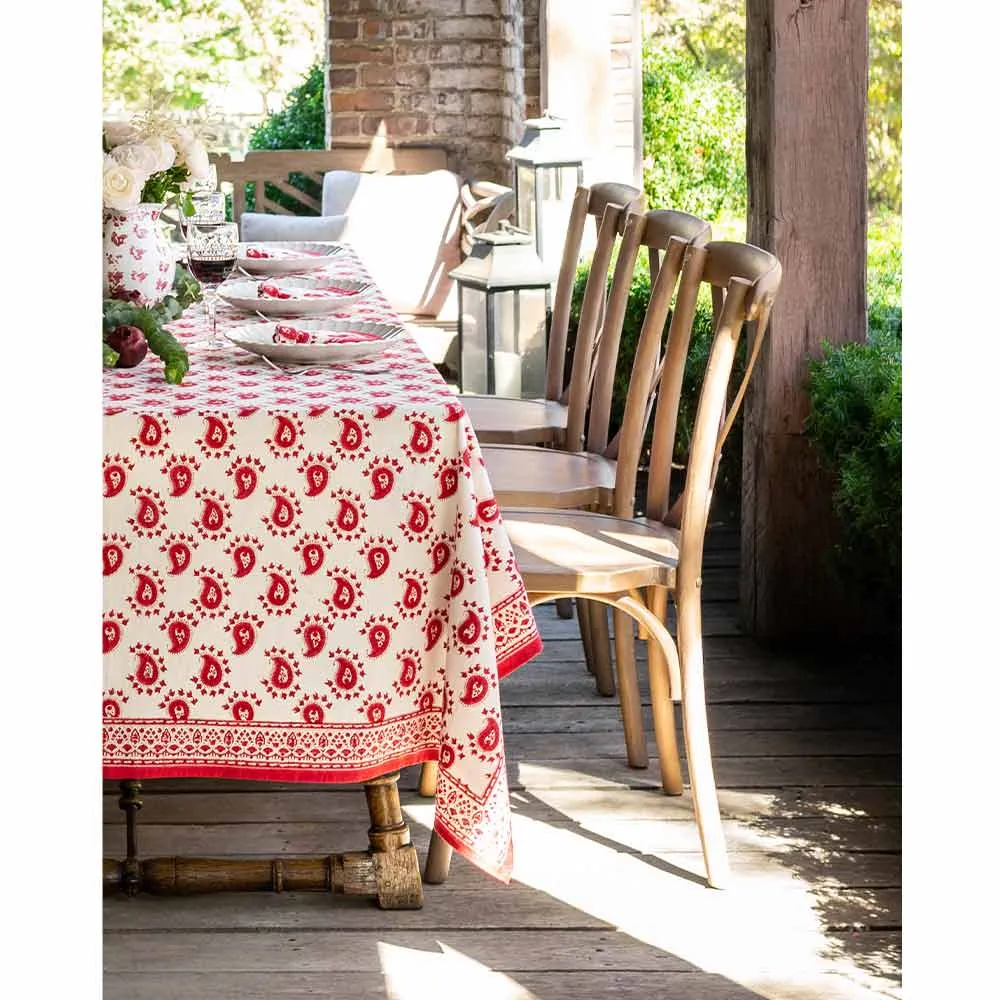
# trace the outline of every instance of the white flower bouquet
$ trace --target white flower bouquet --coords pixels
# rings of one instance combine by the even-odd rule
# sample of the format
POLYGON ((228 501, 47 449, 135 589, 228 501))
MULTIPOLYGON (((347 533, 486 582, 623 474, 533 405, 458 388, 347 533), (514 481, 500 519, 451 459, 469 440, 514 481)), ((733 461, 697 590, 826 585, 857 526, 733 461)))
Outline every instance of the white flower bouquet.
POLYGON ((205 180, 211 173, 206 145, 193 128, 178 124, 162 114, 151 112, 124 122, 105 121, 103 131, 104 166, 103 177, 103 204, 105 208, 126 212, 141 203, 160 204, 173 194, 179 197, 183 214, 192 214, 193 206, 185 186, 190 180, 205 180))

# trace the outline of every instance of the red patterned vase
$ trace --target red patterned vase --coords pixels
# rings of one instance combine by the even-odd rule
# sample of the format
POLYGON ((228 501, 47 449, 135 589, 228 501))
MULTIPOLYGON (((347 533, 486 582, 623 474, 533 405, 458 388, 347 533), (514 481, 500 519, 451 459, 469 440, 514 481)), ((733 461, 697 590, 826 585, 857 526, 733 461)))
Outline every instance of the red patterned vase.
POLYGON ((143 203, 127 211, 105 209, 103 246, 105 267, 104 292, 105 297, 135 300, 139 305, 149 306, 159 304, 172 288, 176 266, 174 254, 159 221, 164 205, 143 203))

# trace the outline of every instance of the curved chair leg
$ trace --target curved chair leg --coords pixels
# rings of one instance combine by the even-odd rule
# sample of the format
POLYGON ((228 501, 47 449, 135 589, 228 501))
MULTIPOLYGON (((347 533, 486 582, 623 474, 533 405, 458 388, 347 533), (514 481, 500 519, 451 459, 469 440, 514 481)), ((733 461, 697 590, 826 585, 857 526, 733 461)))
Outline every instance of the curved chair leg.
POLYGON ((556 600, 556 608, 558 617, 567 620, 573 618, 573 603, 571 598, 561 598, 556 600))
POLYGON ((603 604, 592 600, 588 605, 590 620, 591 652, 597 692, 605 697, 612 697, 616 694, 615 678, 611 658, 611 643, 609 630, 607 607, 603 604))
POLYGON ((418 794, 423 797, 432 798, 435 796, 438 776, 438 763, 435 761, 429 761, 422 764, 418 787, 418 794))
POLYGON ((644 729, 635 658, 635 641, 633 635, 633 619, 623 611, 613 610, 615 654, 618 679, 619 700, 625 737, 627 759, 630 766, 636 768, 648 768, 648 754, 644 729))
POLYGON ((453 849, 437 832, 433 830, 431 838, 422 881, 429 884, 441 884, 445 882, 449 873, 453 849))
POLYGON ((701 624, 701 608, 697 588, 692 596, 685 593, 682 586, 675 595, 677 611, 684 733, 692 795, 709 885, 715 888, 724 888, 729 879, 729 867, 715 783, 708 728, 704 681, 704 669, 701 624))
MULTIPOLYGON (((678 674, 678 657, 676 647, 665 647, 650 634, 647 648, 649 677, 654 729, 664 792, 669 795, 680 795, 684 790, 676 736, 676 724, 673 698, 681 693, 672 685, 671 676, 678 674)), ((667 592, 663 587, 649 590, 648 599, 650 609, 662 623, 666 624, 667 592)))

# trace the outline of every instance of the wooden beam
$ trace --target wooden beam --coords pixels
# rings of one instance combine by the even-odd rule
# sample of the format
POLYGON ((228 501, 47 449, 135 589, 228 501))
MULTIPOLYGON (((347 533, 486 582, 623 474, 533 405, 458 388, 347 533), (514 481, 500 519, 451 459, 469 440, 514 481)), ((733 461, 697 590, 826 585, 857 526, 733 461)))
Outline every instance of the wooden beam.
POLYGON ((788 640, 832 636, 850 624, 829 566, 837 529, 831 506, 831 487, 802 431, 809 401, 804 388, 808 358, 820 356, 823 341, 834 343, 865 338, 867 5, 863 0, 747 0, 747 94, 748 240, 778 255, 783 267, 783 284, 771 316, 771 330, 754 375, 745 409, 742 519, 741 604, 743 623, 757 637, 788 640))

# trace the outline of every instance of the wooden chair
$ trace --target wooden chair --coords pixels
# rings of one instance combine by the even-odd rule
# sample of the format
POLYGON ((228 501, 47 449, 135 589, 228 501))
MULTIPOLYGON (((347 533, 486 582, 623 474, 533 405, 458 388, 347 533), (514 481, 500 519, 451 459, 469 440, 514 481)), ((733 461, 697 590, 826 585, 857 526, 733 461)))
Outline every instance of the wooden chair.
MULTIPOLYGON (((667 313, 672 283, 669 267, 662 268, 655 282, 633 370, 625 421, 642 420, 654 380, 657 390, 646 517, 633 519, 630 506, 641 454, 635 437, 623 438, 617 466, 615 500, 610 514, 547 508, 507 509, 502 516, 533 606, 562 597, 581 597, 610 606, 626 620, 633 619, 648 636, 650 692, 662 783, 667 795, 683 792, 672 702, 680 701, 692 797, 709 886, 724 887, 729 871, 712 763, 705 698, 701 619, 701 578, 704 537, 721 448, 737 414, 765 334, 771 306, 781 281, 781 266, 774 256, 749 244, 714 242, 687 248, 663 362, 657 371, 658 338, 652 335, 667 313), (669 504, 671 467, 681 381, 699 288, 703 281, 711 285, 715 310, 714 336, 699 398, 683 491, 677 503, 669 504), (743 379, 730 403, 729 387, 739 338, 752 322, 753 334, 743 379), (665 627, 666 601, 672 597, 677 608, 677 643, 665 627)), ((623 715, 627 730, 643 731, 635 663, 621 629, 615 629, 623 715)), ((450 859, 450 847, 434 834, 425 870, 425 882, 444 881, 450 859)))
MULTIPOLYGON (((628 213, 610 287, 605 306, 603 282, 588 282, 581 309, 568 396, 566 434, 561 450, 509 444, 485 444, 483 454, 495 495, 502 507, 539 506, 582 509, 609 510, 614 502, 616 457, 624 437, 644 436, 648 417, 648 398, 631 426, 625 421, 618 435, 610 439, 610 421, 614 382, 626 308, 640 248, 645 246, 656 261, 657 278, 664 295, 677 281, 686 245, 703 245, 711 239, 711 226, 696 216, 672 210, 657 210, 646 213, 628 213)), ((653 330, 657 317, 650 310, 643 328, 657 345, 657 353, 647 359, 654 369, 659 362, 658 332, 663 330, 664 316, 660 316, 658 330, 653 330)))
POLYGON ((481 444, 558 444, 562 441, 568 417, 569 390, 564 390, 565 362, 572 296, 585 230, 589 218, 593 218, 598 234, 587 286, 594 289, 594 308, 601 309, 616 238, 620 236, 628 211, 642 210, 643 196, 640 190, 629 185, 612 182, 600 182, 589 187, 580 185, 574 197, 552 309, 547 355, 545 395, 543 399, 524 399, 494 396, 462 395, 462 402, 481 444), (604 227, 608 206, 617 206, 616 228, 604 227))
MULTIPOLYGON (((604 304, 604 287, 588 283, 582 306, 567 405, 567 429, 562 451, 519 445, 485 445, 483 453, 495 495, 502 507, 549 507, 609 511, 614 503, 616 488, 616 459, 623 435, 643 441, 649 416, 650 400, 634 408, 634 421, 624 423, 616 437, 610 438, 610 414, 623 324, 639 251, 644 247, 649 255, 652 276, 666 275, 659 286, 669 309, 670 295, 680 270, 685 246, 706 244, 711 236, 710 226, 698 217, 676 211, 658 210, 628 215, 603 316, 600 311, 604 304)), ((595 676, 597 691, 608 698, 616 694, 606 607, 578 603, 578 614, 587 667, 595 676)), ((647 363, 659 365, 659 339, 666 314, 659 316, 647 314, 650 342, 658 345, 647 363)), ((644 739, 629 745, 629 763, 641 768, 648 763, 644 739)), ((625 498, 624 506, 630 506, 632 498, 625 498)))

